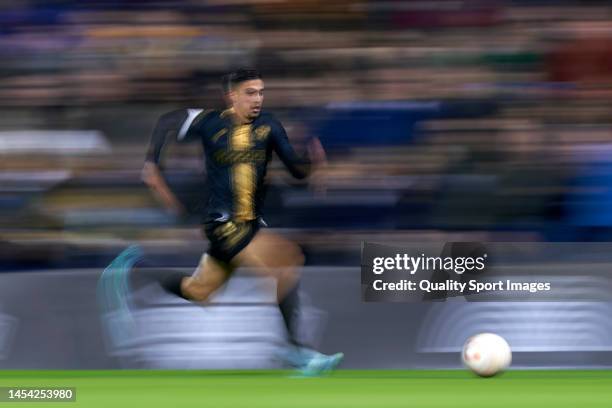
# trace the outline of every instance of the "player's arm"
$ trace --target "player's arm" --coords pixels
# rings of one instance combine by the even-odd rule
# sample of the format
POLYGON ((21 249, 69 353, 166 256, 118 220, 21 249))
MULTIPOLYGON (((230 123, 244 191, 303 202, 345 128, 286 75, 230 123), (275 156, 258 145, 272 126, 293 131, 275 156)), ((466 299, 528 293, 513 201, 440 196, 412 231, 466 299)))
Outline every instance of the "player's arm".
POLYGON ((289 142, 287 135, 283 127, 277 120, 274 124, 275 151, 281 160, 289 170, 293 176, 299 179, 309 177, 309 185, 313 192, 318 196, 322 196, 326 194, 325 177, 325 169, 327 165, 327 161, 325 151, 319 139, 315 137, 310 137, 306 144, 306 150, 307 156, 303 157, 297 154, 289 142))
POLYGON ((309 179, 310 186, 315 195, 322 196, 326 195, 327 187, 326 171, 327 167, 327 157, 324 149, 318 137, 312 137, 307 144, 308 153, 311 163, 311 173, 309 179))
POLYGON ((160 169, 160 162, 164 146, 172 139, 178 142, 184 142, 190 140, 195 132, 193 132, 197 117, 203 113, 203 110, 185 109, 173 111, 165 114, 160 117, 153 131, 147 152, 144 166, 142 172, 142 179, 151 190, 157 199, 169 210, 175 214, 180 214, 184 213, 184 209, 182 205, 170 189, 160 169))
POLYGON ((312 174, 317 168, 325 163, 325 153, 321 144, 318 138, 311 138, 307 144, 307 156, 302 156, 298 155, 290 143, 285 130, 279 122, 275 121, 273 127, 274 149, 280 159, 294 177, 301 179, 305 178, 312 174))

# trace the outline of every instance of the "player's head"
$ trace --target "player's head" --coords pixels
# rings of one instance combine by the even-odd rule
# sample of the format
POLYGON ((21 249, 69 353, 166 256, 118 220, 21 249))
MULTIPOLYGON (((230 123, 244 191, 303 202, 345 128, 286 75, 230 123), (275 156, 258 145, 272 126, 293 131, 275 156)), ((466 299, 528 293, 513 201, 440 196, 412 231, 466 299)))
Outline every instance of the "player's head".
POLYGON ((264 88, 264 84, 260 74, 257 70, 241 68, 223 76, 222 81, 223 90, 229 103, 234 109, 239 117, 249 120, 253 120, 260 114, 264 98, 263 94, 264 88))

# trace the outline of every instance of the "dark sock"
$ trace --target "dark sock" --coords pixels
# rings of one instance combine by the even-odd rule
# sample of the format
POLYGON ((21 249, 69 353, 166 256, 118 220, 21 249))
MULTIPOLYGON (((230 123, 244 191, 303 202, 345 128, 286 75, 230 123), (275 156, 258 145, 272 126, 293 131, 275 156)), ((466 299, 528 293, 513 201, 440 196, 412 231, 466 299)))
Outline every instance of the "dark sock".
POLYGON ((279 303, 279 307, 287 330, 290 343, 297 346, 302 346, 298 339, 297 332, 298 328, 297 325, 297 321, 299 314, 299 283, 296 283, 279 303))

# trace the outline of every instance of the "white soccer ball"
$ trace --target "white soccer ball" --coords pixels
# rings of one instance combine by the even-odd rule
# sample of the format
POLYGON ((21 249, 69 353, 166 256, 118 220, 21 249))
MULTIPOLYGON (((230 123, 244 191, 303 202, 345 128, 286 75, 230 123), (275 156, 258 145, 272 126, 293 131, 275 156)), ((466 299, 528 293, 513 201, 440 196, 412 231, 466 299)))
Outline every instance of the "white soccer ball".
POLYGON ((491 333, 482 333, 471 337, 465 342, 462 353, 462 358, 464 365, 478 375, 484 377, 491 377, 504 370, 510 365, 512 358, 512 354, 509 344, 501 336, 491 333))

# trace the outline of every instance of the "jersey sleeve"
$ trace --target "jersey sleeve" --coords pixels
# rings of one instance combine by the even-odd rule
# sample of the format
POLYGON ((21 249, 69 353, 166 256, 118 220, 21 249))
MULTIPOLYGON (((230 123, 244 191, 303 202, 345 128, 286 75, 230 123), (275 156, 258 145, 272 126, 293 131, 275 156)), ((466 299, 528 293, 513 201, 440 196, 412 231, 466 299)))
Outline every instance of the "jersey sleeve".
POLYGON ((180 143, 188 142, 197 138, 198 132, 198 128, 202 125, 205 118, 210 111, 199 109, 180 109, 163 114, 157 122, 152 134, 146 156, 146 161, 155 163, 159 163, 164 145, 169 141, 180 143))
POLYGON ((310 162, 307 157, 298 155, 289 142, 285 129, 280 122, 275 119, 271 121, 273 144, 273 148, 280 159, 289 171, 295 178, 300 179, 306 178, 310 172, 310 162))

